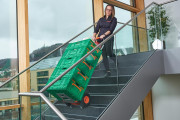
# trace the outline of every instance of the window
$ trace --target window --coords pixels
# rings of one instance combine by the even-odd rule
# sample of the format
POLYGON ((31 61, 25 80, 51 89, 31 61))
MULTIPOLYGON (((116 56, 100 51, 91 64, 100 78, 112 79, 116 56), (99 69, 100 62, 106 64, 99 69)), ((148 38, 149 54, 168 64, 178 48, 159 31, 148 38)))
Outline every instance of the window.
MULTIPOLYGON (((119 32, 115 35, 117 48, 117 51, 123 51, 119 53, 123 54, 130 54, 135 52, 138 51, 137 45, 138 41, 137 32, 136 24, 135 20, 132 22, 131 22, 119 32)), ((115 17, 116 17, 118 22, 117 26, 115 30, 116 30, 121 27, 124 23, 128 22, 134 15, 135 13, 132 12, 118 7, 115 7, 115 17)), ((104 8, 106 7, 107 3, 104 3, 104 8)), ((115 46, 114 48, 116 48, 115 46)))
MULTIPOLYGON (((16 74, 18 73, 17 54, 17 24, 16 18, 16 0, 0 0, 0 52, 0 84, 4 83, 6 81, 11 78, 16 74)), ((0 100, 1 98, 0 106, 13 105, 14 105, 14 102, 11 102, 16 99, 18 101, 19 101, 18 96, 18 81, 16 77, 15 79, 6 85, 1 88, 0 89, 0 100)), ((18 109, 12 109, 10 110, 2 110, 0 113, 0 119, 2 120, 19 119, 18 114, 19 114, 18 109)), ((19 102, 15 103, 16 104, 19 102)))
POLYGON ((19 73, 18 72, 17 65, 17 37, 16 12, 16 0, 0 0, 0 52, 0 82, 4 82, 15 74, 19 73))
POLYGON ((46 84, 47 83, 49 78, 37 78, 38 85, 39 84, 46 84))
MULTIPOLYGON (((33 60, 37 60, 42 57, 46 54, 54 49, 61 44, 64 43, 82 31, 88 27, 93 24, 93 13, 92 0, 63 0, 65 1, 57 0, 28 0, 29 14, 29 38, 30 48, 30 57, 31 63, 33 60)), ((61 51, 56 51, 59 52, 58 54, 53 54, 53 58, 54 57, 60 56, 60 52, 61 51)), ((84 37, 90 37, 93 32, 93 28, 89 35, 83 36, 84 37)), ((80 40, 83 38, 77 38, 80 40)))
POLYGON ((48 76, 49 74, 49 72, 47 71, 40 71, 42 72, 37 72, 37 77, 48 76))
MULTIPOLYGON (((133 12, 120 8, 115 6, 115 17, 116 17, 118 22, 120 22, 125 23, 131 19, 134 14, 133 12)), ((107 3, 102 4, 104 5, 104 9, 106 7, 107 3)), ((133 23, 128 23, 131 24, 133 23)))
POLYGON ((38 86, 38 91, 39 91, 45 86, 38 86))

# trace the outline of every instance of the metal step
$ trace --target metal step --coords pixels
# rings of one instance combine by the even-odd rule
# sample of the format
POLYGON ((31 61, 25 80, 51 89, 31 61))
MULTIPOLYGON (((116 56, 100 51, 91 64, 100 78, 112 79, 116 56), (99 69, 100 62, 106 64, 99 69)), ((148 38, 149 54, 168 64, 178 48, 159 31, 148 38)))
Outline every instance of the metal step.
MULTIPOLYGON (((55 104, 56 107, 66 116, 72 118, 72 117, 74 118, 78 118, 85 117, 94 118, 98 117, 99 114, 103 111, 105 107, 93 106, 88 106, 87 108, 81 109, 80 106, 72 106, 72 108, 69 107, 64 104, 55 104), (75 117, 76 116, 78 117, 75 117)), ((56 115, 53 111, 49 110, 47 111, 46 111, 44 115, 47 115, 56 116, 56 115)))
POLYGON ((104 78, 100 77, 92 77, 89 83, 89 85, 100 84, 118 84, 116 83, 121 84, 126 84, 132 76, 133 75, 128 75, 130 76, 119 76, 118 78, 116 77, 111 76, 109 77, 104 78))
POLYGON ((98 85, 99 84, 95 85, 89 85, 87 89, 88 93, 92 93, 107 94, 114 93, 118 93, 118 91, 122 89, 124 86, 124 84, 104 84, 98 85))

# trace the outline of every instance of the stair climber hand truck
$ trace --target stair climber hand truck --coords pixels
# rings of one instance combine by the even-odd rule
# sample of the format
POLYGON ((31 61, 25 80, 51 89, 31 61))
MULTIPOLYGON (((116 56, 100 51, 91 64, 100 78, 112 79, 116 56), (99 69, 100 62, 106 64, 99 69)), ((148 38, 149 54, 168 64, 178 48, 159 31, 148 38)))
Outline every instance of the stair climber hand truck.
MULTIPOLYGON (((100 48, 98 48, 81 62, 60 79, 47 89, 47 92, 54 96, 55 97, 60 101, 62 101, 68 106, 76 105, 80 105, 80 108, 84 108, 88 106, 90 103, 90 96, 86 91, 86 89, 96 66, 101 55, 102 51, 100 48)), ((96 46, 97 42, 96 41, 96 45, 91 39, 86 39, 86 40, 70 43, 67 47, 56 67, 53 72, 46 85, 47 85, 56 78, 60 75, 90 51, 96 46)))

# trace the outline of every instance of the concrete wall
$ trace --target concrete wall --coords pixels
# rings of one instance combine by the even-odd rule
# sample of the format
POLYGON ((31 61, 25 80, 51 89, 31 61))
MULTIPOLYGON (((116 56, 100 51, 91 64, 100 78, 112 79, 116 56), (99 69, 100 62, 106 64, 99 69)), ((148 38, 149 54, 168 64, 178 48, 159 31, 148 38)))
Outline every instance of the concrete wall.
POLYGON ((155 85, 153 86, 152 91, 153 108, 154 120, 180 120, 180 112, 179 114, 180 108, 180 74, 178 75, 165 75, 160 77, 157 81, 155 85))

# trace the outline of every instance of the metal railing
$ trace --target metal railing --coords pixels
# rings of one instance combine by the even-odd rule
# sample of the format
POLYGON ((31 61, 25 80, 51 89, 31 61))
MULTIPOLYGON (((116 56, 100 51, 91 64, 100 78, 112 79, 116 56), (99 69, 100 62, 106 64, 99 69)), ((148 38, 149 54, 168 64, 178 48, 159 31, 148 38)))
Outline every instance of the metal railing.
POLYGON ((54 106, 47 98, 43 93, 19 93, 20 96, 28 96, 41 97, 49 106, 59 117, 60 118, 63 120, 67 120, 67 118, 54 106))
MULTIPOLYGON (((20 72, 19 73, 8 80, 4 82, 0 85, 0 89, 2 87, 13 80, 14 79, 26 71, 34 66, 40 62, 44 59, 48 57, 50 55, 55 52, 59 49, 63 47, 68 44, 68 43, 72 41, 76 38, 78 37, 85 32, 91 28, 91 27, 96 25, 97 23, 98 22, 95 23, 84 30, 69 40, 63 44, 53 50, 44 56, 34 63, 22 71, 20 72)), ((126 24, 121 22, 120 22, 116 22, 120 24, 126 24)), ((128 24, 130 26, 135 27, 135 26, 128 24)))

